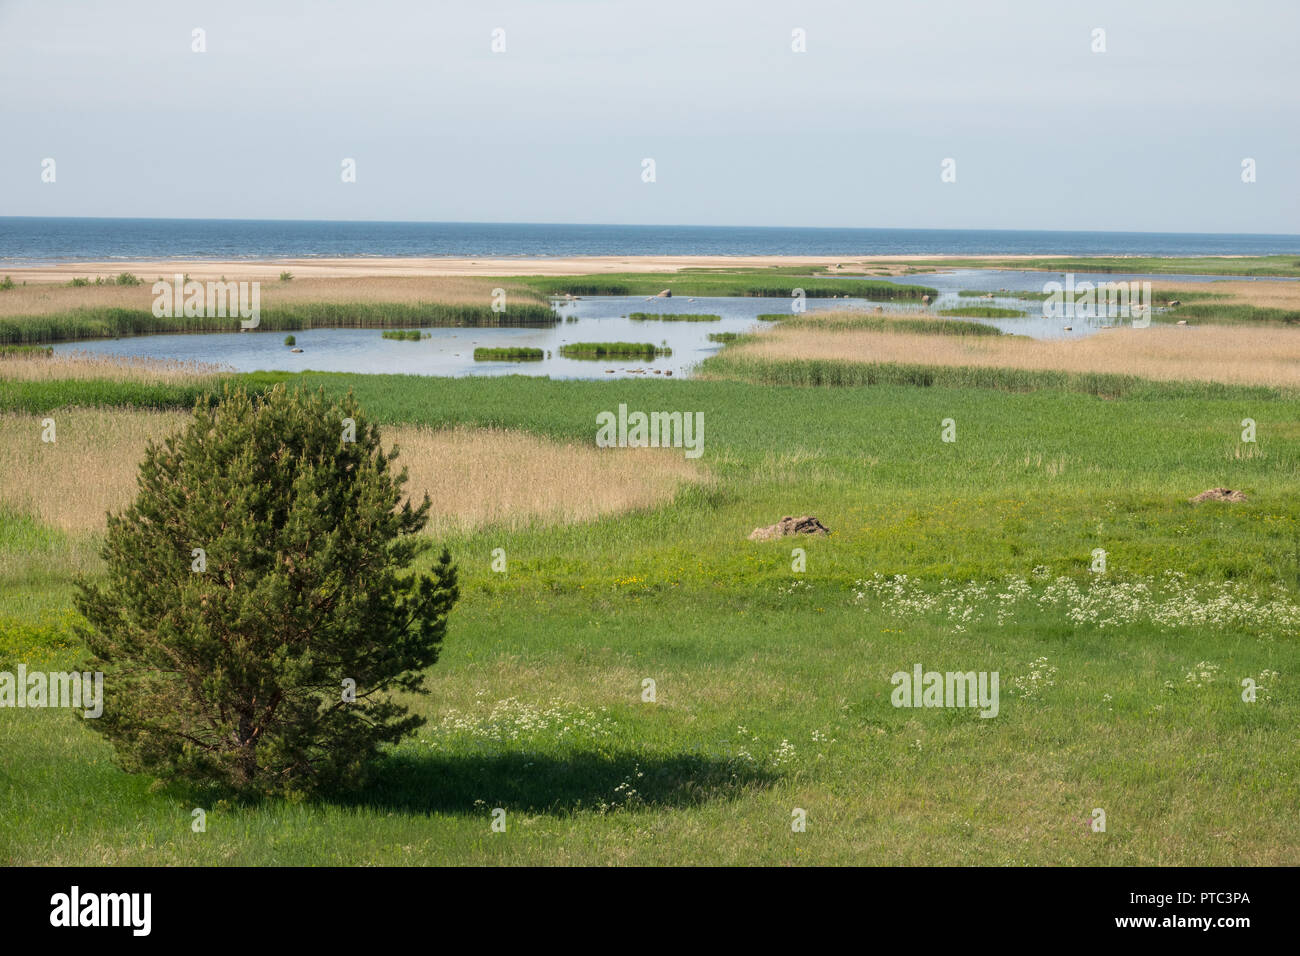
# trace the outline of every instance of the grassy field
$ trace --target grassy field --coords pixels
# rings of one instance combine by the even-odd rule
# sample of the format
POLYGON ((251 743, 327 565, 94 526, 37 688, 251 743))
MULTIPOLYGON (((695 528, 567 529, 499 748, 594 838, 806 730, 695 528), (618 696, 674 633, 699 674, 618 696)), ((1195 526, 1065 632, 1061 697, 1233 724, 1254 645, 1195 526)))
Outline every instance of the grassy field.
MULTIPOLYGON (((436 529, 460 564, 464 595, 419 709, 430 723, 389 755, 377 784, 362 793, 321 802, 242 804, 120 773, 102 741, 65 710, 0 710, 0 862, 21 864, 522 863, 1300 864, 1296 626, 1300 623, 1300 400, 1262 387, 1168 383, 1101 399, 1045 379, 1008 383, 799 387, 744 380, 553 381, 520 376, 467 379, 309 374, 241 376, 254 386, 283 380, 355 394, 445 499, 471 509, 436 529), (595 467, 640 475, 644 449, 594 449, 595 415, 619 406, 703 412, 706 453, 694 463, 658 449, 663 482, 584 513, 528 510, 567 489, 575 508, 613 480, 595 467), (1000 672, 1000 713, 983 720, 971 709, 895 709, 890 676, 920 663, 925 669, 1000 672), (528 490, 510 513, 473 513, 475 471, 528 490), (751 529, 800 513, 819 516, 831 536, 749 542, 751 529), (1246 503, 1188 503, 1212 486, 1245 490, 1246 503), (190 831, 192 808, 207 809, 207 833, 190 831), (1258 422, 1258 443, 1240 442, 1244 417, 1258 422), (1084 826, 1095 807, 1106 810, 1106 833, 1084 826), (506 809, 506 833, 491 832, 491 810, 506 809), (1254 704, 1240 699, 1246 676, 1261 688, 1254 704), (791 832, 794 810, 807 811, 807 832, 791 832), (1108 555, 1104 574, 1089 571, 1098 547, 1108 555), (806 570, 792 570, 794 546, 806 549, 806 570), (956 442, 941 440, 944 419, 955 420, 956 442), (478 463, 445 475, 449 458, 478 463), (492 571, 498 547, 509 564, 492 571)), ((173 421, 206 385, 121 379, 5 381, 0 373, 6 472, 45 477, 38 501, 9 477, 0 512, 0 669, 72 667, 85 656, 67 628, 73 576, 96 572, 97 508, 79 489, 123 485, 98 462, 131 459, 146 432, 173 421), (43 418, 59 422, 58 447, 39 443, 43 418), (70 411, 67 403, 125 406, 123 411, 70 411)))

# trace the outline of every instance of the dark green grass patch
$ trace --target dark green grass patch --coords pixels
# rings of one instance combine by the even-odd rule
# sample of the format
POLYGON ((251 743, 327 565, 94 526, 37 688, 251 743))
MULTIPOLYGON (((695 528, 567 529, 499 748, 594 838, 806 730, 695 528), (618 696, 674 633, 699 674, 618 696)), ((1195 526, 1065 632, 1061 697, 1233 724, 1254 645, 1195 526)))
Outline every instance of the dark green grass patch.
POLYGON ((657 346, 651 343, 607 342, 581 342, 562 345, 559 350, 561 355, 572 358, 635 357, 650 358, 671 355, 671 349, 663 346, 657 346))
POLYGON ((1025 312, 1021 310, 993 307, 962 306, 955 308, 940 310, 939 314, 943 316, 954 317, 983 318, 993 319, 1000 318, 1016 318, 1026 316, 1025 312))
POLYGON ((77 406, 129 407, 157 409, 190 409, 200 397, 210 396, 221 385, 134 382, 113 380, 77 379, 44 381, 8 380, 3 377, 3 367, 0 363, 0 410, 39 413, 62 407, 77 406))
POLYGON ((386 330, 381 333, 383 339, 406 341, 418 341, 429 337, 428 333, 423 333, 418 330, 386 330))
POLYGON ((709 322, 722 320, 719 315, 707 314, 673 313, 654 313, 636 312, 628 314, 627 318, 633 321, 669 321, 692 322, 709 322))
POLYGON ((1244 386, 1205 382, 1163 382, 1107 373, 1075 373, 1059 371, 892 363, 868 363, 823 359, 788 360, 744 357, 725 351, 707 359, 700 365, 699 376, 734 379, 769 385, 852 387, 856 386, 903 385, 924 388, 988 389, 1012 392, 1061 390, 1108 398, 1156 396, 1164 397, 1243 398, 1266 400, 1295 397, 1289 390, 1260 386, 1244 386))
POLYGON ((544 349, 527 347, 479 347, 474 350, 473 357, 475 361, 528 361, 545 359, 544 349))

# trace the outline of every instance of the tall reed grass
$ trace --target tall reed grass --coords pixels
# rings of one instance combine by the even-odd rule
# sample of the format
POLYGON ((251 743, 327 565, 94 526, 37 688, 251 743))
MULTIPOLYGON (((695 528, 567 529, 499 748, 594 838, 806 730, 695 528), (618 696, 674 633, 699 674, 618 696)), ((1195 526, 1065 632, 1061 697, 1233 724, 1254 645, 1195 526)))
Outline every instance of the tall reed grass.
POLYGON ((1206 326, 1187 328, 1164 326, 1116 329, 1072 340, 1037 340, 1019 336, 949 336, 858 330, 790 328, 783 325, 721 354, 733 362, 742 358, 776 362, 809 360, 955 367, 1128 376, 1161 381, 1189 381, 1244 385, 1263 385, 1288 390, 1300 390, 1300 329, 1206 326))
MULTIPOLYGON (((671 498, 681 484, 707 481, 709 473, 674 449, 631 448, 611 456, 588 444, 562 443, 516 431, 466 427, 444 430, 392 425, 383 429, 384 444, 400 449, 398 463, 410 472, 405 493, 418 502, 427 491, 433 503, 429 533, 460 531, 490 524, 520 529, 533 525, 584 521, 619 512, 649 507, 671 498)), ((0 498, 8 509, 69 533, 103 530, 107 511, 123 509, 136 494, 138 464, 149 441, 158 441, 180 429, 189 418, 188 412, 71 408, 51 413, 57 429, 57 442, 41 442, 42 419, 39 415, 0 413, 0 498)))
MULTIPOLYGON (((261 308, 259 327, 249 334, 265 331, 297 331, 315 328, 475 327, 551 327, 560 320, 548 306, 526 303, 512 305, 505 313, 494 312, 490 305, 420 304, 364 302, 356 303, 301 302, 261 308)), ((78 309, 64 313, 13 316, 0 319, 0 344, 36 343, 176 332, 240 332, 239 317, 155 317, 151 311, 113 307, 78 309)))
POLYGON ((1208 382, 1158 382, 1132 375, 1001 368, 946 366, 899 362, 866 362, 832 359, 784 359, 729 355, 726 351, 705 361, 695 377, 706 380, 734 380, 774 386, 838 387, 896 385, 926 388, 971 388, 1015 392, 1031 392, 1050 389, 1082 393, 1108 399, 1225 399, 1271 401, 1297 398, 1296 391, 1208 382))
POLYGON ((0 381, 45 381, 90 380, 170 383, 213 382, 219 375, 233 373, 233 368, 215 364, 185 361, 164 360, 135 356, 109 356, 81 351, 69 351, 54 353, 52 349, 42 349, 32 353, 0 357, 0 381))

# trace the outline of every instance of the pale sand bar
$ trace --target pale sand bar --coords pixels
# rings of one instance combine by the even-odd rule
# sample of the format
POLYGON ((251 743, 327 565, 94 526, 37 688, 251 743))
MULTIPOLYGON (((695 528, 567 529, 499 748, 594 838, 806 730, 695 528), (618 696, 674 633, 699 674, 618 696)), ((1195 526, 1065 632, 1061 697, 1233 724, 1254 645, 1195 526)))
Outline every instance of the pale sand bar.
MULTIPOLYGON (((370 276, 407 276, 412 277, 576 275, 641 272, 672 272, 687 268, 762 268, 776 266, 834 266, 838 264, 876 263, 879 269, 896 268, 901 260, 942 260, 944 256, 876 256, 866 257, 760 256, 594 256, 590 257, 417 258, 389 257, 325 258, 257 260, 127 260, 66 263, 16 268, 0 267, 0 273, 12 276, 15 282, 66 282, 75 277, 114 276, 125 271, 145 278, 184 273, 195 279, 277 279, 285 270, 300 278, 344 278, 370 276)), ((962 258, 997 260, 1033 257, 991 256, 962 258)))

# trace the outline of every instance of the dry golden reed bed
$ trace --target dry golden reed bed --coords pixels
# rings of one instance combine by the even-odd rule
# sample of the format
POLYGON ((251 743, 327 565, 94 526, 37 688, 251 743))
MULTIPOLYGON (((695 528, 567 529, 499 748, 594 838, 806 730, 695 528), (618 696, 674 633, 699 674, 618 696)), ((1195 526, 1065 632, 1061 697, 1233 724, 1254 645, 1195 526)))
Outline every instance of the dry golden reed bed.
POLYGON ((410 470, 409 492, 416 498, 427 490, 433 503, 435 529, 464 529, 499 523, 516 528, 536 519, 548 523, 574 522, 650 506, 669 499, 682 483, 701 480, 705 473, 677 449, 626 448, 604 449, 570 443, 566 445, 520 432, 463 427, 450 430, 407 427, 385 429, 385 440, 398 444, 401 462, 410 470))
POLYGON ((1152 280, 1154 286, 1163 291, 1213 293, 1215 298, 1207 301, 1229 304, 1247 304, 1262 308, 1300 309, 1300 281, 1277 281, 1217 280, 1207 283, 1167 282, 1159 278, 1152 280))
POLYGON ((0 379, 16 381, 101 380, 177 383, 190 383, 210 380, 223 373, 233 373, 233 368, 214 364, 124 356, 107 356, 78 351, 58 353, 51 357, 26 355, 0 356, 0 379))
POLYGON ((189 417, 188 413, 137 410, 65 409, 42 415, 6 413, 0 416, 0 507, 30 516, 65 531, 79 532, 104 528, 106 510, 124 508, 134 497, 138 464, 149 439, 157 440, 180 428, 189 417), (42 442, 43 420, 53 418, 56 442, 42 442))
MULTIPOLYGON (((402 304, 435 303, 454 305, 492 305, 492 289, 499 287, 506 289, 507 301, 533 302, 546 301, 524 286, 501 283, 487 278, 451 277, 368 276, 351 278, 298 278, 285 282, 274 279, 260 279, 260 303, 263 310, 280 304, 309 303, 393 303, 402 304)), ((0 318, 65 312, 80 308, 122 308, 151 310, 154 302, 152 286, 159 278, 171 283, 175 273, 139 273, 143 284, 135 286, 95 285, 77 287, 47 282, 33 282, 0 293, 0 318)), ((193 275, 194 281, 218 281, 218 277, 201 278, 193 275)), ((232 273, 225 276, 229 281, 240 281, 241 277, 232 273)))
MULTIPOLYGON (((700 480, 705 473, 675 449, 605 449, 554 442, 513 431, 468 428, 440 431, 414 427, 384 428, 384 445, 398 444, 411 478, 405 490, 417 502, 427 490, 433 504, 429 530, 434 533, 471 529, 496 522, 514 528, 536 521, 544 523, 576 522, 657 504, 669 499, 683 482, 700 480)), ((0 413, 0 507, 32 516, 46 524, 74 534, 104 529, 106 512, 125 508, 135 496, 138 464, 149 440, 158 440, 182 427, 189 413, 101 409, 67 409, 44 416, 0 413), (55 419, 56 443, 41 442, 44 417, 55 419)))
POLYGON ((1047 341, 1015 336, 954 336, 862 330, 839 330, 808 327, 785 329, 779 327, 762 333, 756 341, 729 348, 728 359, 813 360, 1047 370, 1081 373, 1111 373, 1164 381, 1198 381, 1300 388, 1300 329, 1247 326, 1211 326, 1183 327, 1154 325, 1145 329, 1117 328, 1083 338, 1047 341))

